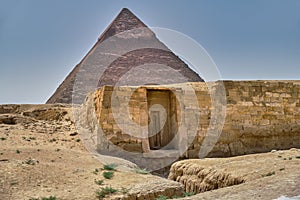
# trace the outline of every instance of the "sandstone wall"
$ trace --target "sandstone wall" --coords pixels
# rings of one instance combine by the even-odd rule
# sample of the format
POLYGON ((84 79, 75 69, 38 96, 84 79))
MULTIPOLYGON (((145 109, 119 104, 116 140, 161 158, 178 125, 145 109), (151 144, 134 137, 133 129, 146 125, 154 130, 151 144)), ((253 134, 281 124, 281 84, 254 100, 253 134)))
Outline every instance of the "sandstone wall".
POLYGON ((143 151, 142 148, 141 131, 135 127, 143 125, 141 122, 147 120, 147 103, 146 94, 143 88, 122 87, 116 88, 109 86, 104 86, 99 90, 95 92, 94 97, 95 97, 96 113, 100 126, 103 131, 103 136, 107 138, 113 145, 106 141, 106 139, 102 137, 98 137, 98 147, 101 149, 111 149, 114 144, 125 150, 141 152, 143 151), (114 91, 115 97, 112 98, 114 91))
MULTIPOLYGON (((247 81, 224 81, 227 97, 226 118, 223 130, 216 146, 210 154, 210 156, 230 156, 269 151, 273 149, 288 149, 292 147, 300 147, 300 82, 298 81, 247 81)), ((194 144, 194 149, 197 149, 194 144)))
MULTIPOLYGON (((230 156, 269 151, 273 149, 287 149, 293 147, 300 147, 300 81, 224 81, 227 102, 225 123, 220 136, 214 147, 207 156, 209 157, 218 156, 230 156)), ((109 150, 114 145, 129 151, 142 152, 146 152, 150 149, 146 139, 141 139, 147 132, 148 117, 147 90, 155 86, 147 86, 139 88, 133 87, 123 87, 115 88, 106 86, 95 92, 95 98, 96 114, 100 125, 103 131, 103 135, 98 138, 98 148, 102 150, 105 149, 109 150), (111 101, 111 96, 114 90, 116 95, 111 101), (112 143, 103 142, 107 137, 112 143), (114 109, 114 116, 112 113, 112 106, 114 109), (136 127, 145 127, 139 129, 136 127)), ((197 158, 204 139, 209 137, 208 132, 212 127, 209 126, 211 122, 212 113, 216 108, 212 106, 211 93, 208 89, 206 83, 191 83, 196 95, 199 107, 195 107, 188 91, 182 91, 179 85, 168 86, 171 91, 176 94, 177 98, 181 103, 181 108, 177 108, 181 119, 178 123, 184 128, 178 130, 176 140, 179 149, 181 145, 190 144, 185 141, 193 141, 183 156, 190 158, 197 158), (191 137, 196 129, 196 137, 191 137)), ((210 83, 214 91, 221 83, 218 82, 216 83, 210 83)), ((162 89, 163 87, 157 85, 156 89, 162 89)), ((219 102, 219 104, 224 104, 224 102, 219 102)))

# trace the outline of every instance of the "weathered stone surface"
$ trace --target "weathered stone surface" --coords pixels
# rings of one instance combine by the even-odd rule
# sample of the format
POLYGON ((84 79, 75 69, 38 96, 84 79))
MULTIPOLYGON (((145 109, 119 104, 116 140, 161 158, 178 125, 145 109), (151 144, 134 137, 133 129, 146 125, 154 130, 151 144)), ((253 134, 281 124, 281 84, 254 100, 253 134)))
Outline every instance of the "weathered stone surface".
POLYGON ((34 105, 28 104, 24 105, 8 104, 3 104, 5 105, 0 105, 0 120, 3 123, 10 121, 12 122, 19 123, 29 121, 27 122, 32 122, 35 120, 56 121, 66 120, 66 119, 70 121, 70 115, 68 115, 68 111, 71 106, 70 105, 66 105, 60 104, 54 106, 52 105, 34 105))
MULTIPOLYGON (((227 101, 225 122, 221 134, 217 139, 216 144, 212 143, 213 147, 207 156, 210 157, 224 157, 263 152, 267 152, 273 149, 288 149, 294 147, 300 148, 300 81, 224 81, 226 95, 227 101)), ((147 89, 165 90, 167 88, 176 94, 178 99, 184 102, 184 108, 176 107, 178 118, 185 118, 185 131, 179 133, 174 130, 179 139, 174 141, 180 146, 185 144, 186 140, 192 141, 187 150, 183 156, 189 158, 198 158, 204 139, 215 139, 208 132, 210 128, 211 118, 211 114, 214 108, 211 103, 210 93, 205 83, 190 83, 194 89, 198 102, 198 107, 192 104, 192 100, 188 91, 184 94, 180 93, 181 84, 164 86, 122 87, 103 87, 94 93, 94 101, 96 108, 96 114, 98 122, 103 131, 103 135, 99 139, 101 142, 103 137, 111 141, 112 143, 105 143, 99 142, 98 148, 103 150, 110 149, 110 146, 121 146, 125 143, 132 144, 132 149, 126 147, 126 151, 145 152, 149 151, 149 143, 141 138, 142 134, 147 134, 147 128, 149 121, 148 116, 147 89), (143 127, 146 133, 141 131, 143 127), (116 96, 112 98, 113 92, 116 96)))
POLYGON ((299 196, 300 192, 299 184, 300 182, 300 173, 298 169, 300 162, 299 156, 300 150, 298 149, 292 149, 284 151, 274 151, 267 153, 257 154, 227 158, 207 158, 199 160, 184 160, 173 164, 169 175, 169 179, 177 181, 185 185, 185 191, 200 193, 197 195, 184 198, 189 200, 208 199, 242 199, 246 197, 249 199, 257 199, 266 200, 279 198, 279 197, 284 195, 290 197, 299 196))
POLYGON ((0 114, 0 124, 13 125, 21 123, 28 123, 35 122, 35 120, 31 118, 18 114, 0 114))
POLYGON ((133 86, 135 85, 154 84, 158 85, 169 84, 184 82, 197 82, 202 81, 196 73, 193 73, 185 63, 179 60, 177 56, 165 47, 162 46, 158 48, 146 48, 134 50, 129 52, 115 60, 104 72, 100 78, 98 86, 99 87, 106 85, 128 85, 133 86), (129 75, 125 74, 130 71, 129 75))
POLYGON ((243 176, 236 176, 230 171, 233 169, 222 168, 218 168, 206 164, 210 161, 192 160, 186 161, 180 161, 172 165, 168 179, 176 181, 185 185, 186 192, 190 192, 199 193, 230 186, 240 184, 246 181, 243 176))
POLYGON ((111 198, 117 200, 140 200, 138 199, 145 200, 143 199, 152 200, 156 199, 160 196, 164 196, 170 198, 174 196, 182 196, 183 192, 183 185, 177 182, 168 180, 167 179, 156 177, 158 178, 150 180, 152 179, 147 180, 146 176, 145 178, 145 182, 134 185, 128 192, 127 194, 111 198))

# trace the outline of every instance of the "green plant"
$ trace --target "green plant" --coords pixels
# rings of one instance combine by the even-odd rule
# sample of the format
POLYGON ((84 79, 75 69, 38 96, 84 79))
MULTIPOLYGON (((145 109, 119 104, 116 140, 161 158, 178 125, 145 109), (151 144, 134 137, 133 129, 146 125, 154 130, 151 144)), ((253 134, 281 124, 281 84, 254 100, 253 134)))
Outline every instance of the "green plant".
POLYGON ((54 196, 49 196, 51 197, 42 197, 42 199, 40 200, 56 200, 58 199, 54 196))
POLYGON ((103 177, 107 179, 111 179, 114 175, 114 172, 110 171, 108 172, 103 172, 103 177))
POLYGON ((156 200, 167 200, 169 198, 167 196, 159 195, 157 199, 156 197, 156 200))
MULTIPOLYGON (((41 200, 56 200, 58 199, 54 196, 49 196, 51 197, 42 197, 41 200)), ((31 198, 28 200, 40 200, 40 198, 31 198)))
POLYGON ((286 169, 285 168, 281 168, 278 170, 282 171, 286 169))
POLYGON ((300 156, 297 156, 294 158, 299 159, 300 159, 300 156))
POLYGON ((113 188, 110 186, 108 187, 106 187, 102 189, 105 193, 109 194, 117 192, 118 190, 113 188))
POLYGON ((76 142, 80 142, 82 140, 78 138, 77 140, 76 138, 76 142))
POLYGON ((35 165, 36 163, 36 161, 31 159, 26 160, 24 163, 30 165, 35 165))
POLYGON ((7 139, 5 137, 1 137, 0 140, 3 141, 7 139))
POLYGON ((138 174, 150 174, 150 172, 146 169, 142 169, 139 168, 135 169, 135 172, 138 174))
POLYGON ((99 169, 97 168, 92 172, 97 175, 99 171, 99 169))
POLYGON ((19 154, 22 152, 20 150, 16 150, 16 153, 19 154))
POLYGON ((103 182, 105 181, 101 180, 95 180, 95 183, 98 185, 103 185, 103 182))
POLYGON ((116 171, 116 169, 117 165, 115 164, 107 164, 105 165, 104 165, 102 169, 104 170, 115 171, 116 171))
POLYGON ((107 195, 112 194, 116 192, 117 192, 117 190, 113 188, 110 186, 111 187, 107 187, 100 189, 102 190, 97 190, 96 193, 96 197, 101 200, 102 199, 107 196, 107 195))
POLYGON ((195 192, 183 192, 183 197, 186 197, 195 195, 195 192))

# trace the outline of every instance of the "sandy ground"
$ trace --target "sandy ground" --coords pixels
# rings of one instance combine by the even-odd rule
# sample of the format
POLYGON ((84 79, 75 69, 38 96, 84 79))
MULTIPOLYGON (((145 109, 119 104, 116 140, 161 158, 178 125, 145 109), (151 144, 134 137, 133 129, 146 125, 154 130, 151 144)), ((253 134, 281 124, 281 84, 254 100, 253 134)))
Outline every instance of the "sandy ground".
MULTIPOLYGON (((150 174, 141 174, 136 172, 134 164, 112 158, 102 157, 102 160, 89 153, 82 144, 82 140, 76 130, 70 116, 70 107, 64 107, 58 108, 59 112, 54 112, 51 106, 29 106, 25 108, 15 108, 7 110, 0 108, 0 200, 10 199, 16 200, 54 196, 58 199, 96 199, 95 191, 107 186, 119 190, 107 199, 118 199, 122 196, 138 196, 137 194, 154 190, 159 192, 163 188, 178 187, 173 182, 150 174), (108 162, 119 163, 112 179, 104 179, 103 174, 103 164, 108 162), (96 184, 96 180, 104 180, 103 185, 96 184)), ((231 164, 233 168, 238 163, 244 163, 245 171, 249 171, 249 180, 242 184, 198 194, 187 199, 275 199, 282 195, 289 196, 300 195, 300 150, 295 149, 288 151, 278 151, 273 153, 236 157, 231 164), (261 174, 275 171, 274 175, 261 177, 261 174), (254 164, 259 169, 264 169, 264 171, 253 170, 254 164)), ((215 166, 223 167, 221 159, 215 159, 215 166)), ((151 199, 150 196, 139 199, 151 199)), ((230 167, 230 162, 227 162, 226 167, 230 167)))
MULTIPOLYGON (((52 120, 56 115, 37 114, 37 116, 31 117, 25 117, 15 113, 11 114, 0 114, 0 200, 13 199, 23 199, 38 198, 54 196, 60 199, 96 199, 95 191, 107 186, 119 190, 113 197, 127 193, 133 193, 139 191, 129 191, 138 185, 142 185, 146 183, 163 183, 168 184, 172 182, 150 174, 141 174, 136 172, 135 165, 121 160, 103 156, 103 160, 96 158, 86 150, 68 115, 59 120, 52 120), (105 179, 103 176, 103 163, 118 163, 116 170, 112 179, 105 179), (103 184, 99 185, 94 182, 98 180, 103 180, 103 184)), ((62 108, 70 112, 71 108, 62 108)), ((38 110, 45 110, 43 108, 38 110)))

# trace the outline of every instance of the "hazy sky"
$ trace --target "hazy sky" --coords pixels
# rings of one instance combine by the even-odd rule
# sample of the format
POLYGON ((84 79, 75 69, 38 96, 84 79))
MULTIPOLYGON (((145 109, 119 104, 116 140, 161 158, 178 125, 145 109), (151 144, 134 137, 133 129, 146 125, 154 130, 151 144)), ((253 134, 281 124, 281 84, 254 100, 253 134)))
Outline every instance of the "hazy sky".
POLYGON ((200 43, 209 53, 219 68, 223 79, 236 79, 240 80, 247 79, 300 79, 300 0, 294 0, 162 0, 80 0, 0 0, 0 103, 44 103, 51 95, 77 63, 81 60, 96 41, 98 37, 120 11, 123 7, 127 7, 149 26, 168 28, 184 33, 200 43))

